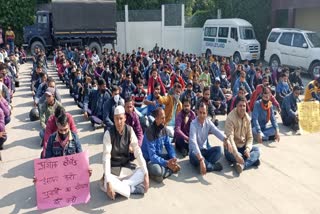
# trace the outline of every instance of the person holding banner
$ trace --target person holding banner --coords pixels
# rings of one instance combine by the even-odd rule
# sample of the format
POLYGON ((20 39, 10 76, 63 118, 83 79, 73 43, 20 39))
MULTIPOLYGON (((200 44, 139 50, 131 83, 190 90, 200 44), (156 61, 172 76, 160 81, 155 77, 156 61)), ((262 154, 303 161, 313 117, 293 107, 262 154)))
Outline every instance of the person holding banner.
POLYGON ((44 158, 58 157, 63 156, 70 155, 82 152, 82 148, 78 137, 76 133, 71 131, 70 129, 68 116, 66 114, 62 114, 56 119, 57 131, 58 132, 53 133, 49 138, 44 156, 44 158))
POLYGON ((104 174, 99 184, 102 191, 105 192, 110 199, 114 200, 117 193, 128 198, 132 194, 144 194, 149 189, 149 179, 147 167, 140 148, 138 144, 138 140, 131 126, 126 125, 125 109, 122 105, 118 105, 114 111, 114 125, 110 127, 110 129, 105 132, 103 139, 103 159, 102 157, 104 174), (138 163, 138 169, 130 160, 130 152, 133 153, 138 163))

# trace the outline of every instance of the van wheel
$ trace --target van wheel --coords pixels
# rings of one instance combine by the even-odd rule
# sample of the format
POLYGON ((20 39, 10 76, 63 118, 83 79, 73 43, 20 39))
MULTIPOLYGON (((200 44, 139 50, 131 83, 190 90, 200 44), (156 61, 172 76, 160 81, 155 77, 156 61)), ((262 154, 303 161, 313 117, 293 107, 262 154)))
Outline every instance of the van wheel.
POLYGON ((209 49, 206 50, 206 55, 205 55, 208 60, 209 56, 211 56, 211 50, 209 49))
POLYGON ((241 55, 237 52, 236 52, 233 57, 233 61, 237 64, 241 63, 241 55))
POLYGON ((273 71, 277 70, 280 66, 280 61, 278 57, 279 56, 273 55, 270 60, 270 63, 269 64, 272 70, 273 71))
POLYGON ((89 49, 92 50, 96 50, 97 55, 101 56, 102 52, 102 50, 100 44, 96 42, 91 42, 89 46, 89 49))
POLYGON ((315 79, 319 77, 320 77, 320 62, 316 62, 312 63, 308 72, 311 78, 315 79))

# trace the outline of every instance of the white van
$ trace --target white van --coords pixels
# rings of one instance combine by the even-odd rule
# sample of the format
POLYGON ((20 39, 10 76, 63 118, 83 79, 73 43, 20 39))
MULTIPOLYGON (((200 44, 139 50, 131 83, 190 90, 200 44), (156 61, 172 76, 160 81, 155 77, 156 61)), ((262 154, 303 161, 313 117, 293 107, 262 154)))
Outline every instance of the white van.
POLYGON ((252 25, 245 20, 236 18, 234 19, 210 19, 206 21, 203 27, 202 42, 202 53, 205 53, 207 57, 210 54, 227 57, 233 56, 234 61, 237 63, 241 62, 241 60, 258 60, 260 57, 260 43, 256 39, 254 31, 252 25))

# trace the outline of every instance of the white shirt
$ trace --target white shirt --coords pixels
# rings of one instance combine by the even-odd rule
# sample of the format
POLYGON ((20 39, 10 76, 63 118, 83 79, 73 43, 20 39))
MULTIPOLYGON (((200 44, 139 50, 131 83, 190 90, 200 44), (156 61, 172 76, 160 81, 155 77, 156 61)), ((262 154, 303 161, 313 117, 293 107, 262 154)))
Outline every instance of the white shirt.
MULTIPOLYGON (((104 173, 105 174, 104 185, 106 188, 108 180, 110 180, 111 170, 111 154, 112 148, 111 139, 109 131, 106 131, 103 138, 103 157, 102 157, 104 173)), ((138 140, 135 133, 134 132, 132 127, 130 127, 131 137, 129 146, 133 149, 135 158, 137 159, 138 165, 142 170, 146 175, 148 172, 145 160, 143 157, 142 152, 138 144, 138 140)))

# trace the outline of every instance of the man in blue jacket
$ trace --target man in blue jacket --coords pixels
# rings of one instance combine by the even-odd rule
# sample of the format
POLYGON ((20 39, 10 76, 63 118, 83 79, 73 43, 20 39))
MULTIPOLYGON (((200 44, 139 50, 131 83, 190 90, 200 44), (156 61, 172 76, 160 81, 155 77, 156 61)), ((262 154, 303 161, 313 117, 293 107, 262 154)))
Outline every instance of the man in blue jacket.
POLYGON ((254 139, 256 139, 258 143, 262 143, 262 141, 274 140, 274 139, 279 142, 280 139, 279 134, 279 129, 275 116, 272 103, 270 100, 271 95, 271 91, 269 87, 264 87, 262 90, 262 99, 257 101, 255 103, 252 115, 252 130, 254 139), (271 125, 268 123, 271 122, 271 125))
POLYGON ((112 96, 108 101, 104 103, 103 108, 103 112, 102 110, 103 116, 103 121, 105 125, 105 131, 110 129, 114 124, 114 119, 113 117, 115 108, 119 105, 125 106, 124 105, 124 101, 120 96, 120 90, 118 86, 114 85, 113 85, 111 89, 112 96))
POLYGON ((165 126, 165 114, 164 110, 159 106, 155 111, 155 121, 150 125, 146 131, 143 140, 142 147, 142 152, 145 159, 147 163, 147 166, 150 178, 160 183, 164 180, 162 179, 169 177, 172 173, 176 173, 180 170, 180 166, 178 165, 176 156, 175 151, 170 141, 169 136, 169 130, 165 126), (163 153, 163 147, 167 148, 166 149, 167 153, 163 153))
POLYGON ((86 119, 91 112, 91 122, 94 127, 96 123, 97 124, 102 125, 102 122, 104 118, 103 115, 104 104, 110 99, 110 93, 108 89, 106 87, 106 83, 104 79, 99 79, 98 84, 98 90, 94 90, 84 98, 84 116, 86 119))
POLYGON ((301 92, 301 90, 300 86, 294 86, 293 88, 293 92, 286 96, 283 100, 281 107, 281 116, 283 123, 283 125, 288 126, 290 126, 294 131, 298 131, 299 129, 299 123, 298 112, 297 103, 301 102, 300 101, 299 96, 301 92))

